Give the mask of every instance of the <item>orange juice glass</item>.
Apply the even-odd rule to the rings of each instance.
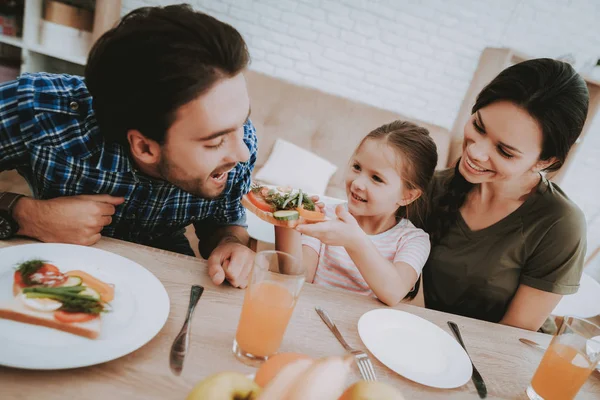
[[[280,346],[286,329],[293,312],[297,300],[305,280],[306,271],[300,260],[288,254],[277,251],[262,251],[256,255],[248,287],[245,294],[242,310],[233,346],[233,351],[236,357],[246,364],[255,366],[266,360],[270,356],[276,353]]]
[[[554,336],[539,365],[526,392],[529,398],[533,400],[552,400],[556,399],[565,400],[574,398],[600,360],[600,327],[588,321],[574,317],[565,317],[563,322],[556,336]]]

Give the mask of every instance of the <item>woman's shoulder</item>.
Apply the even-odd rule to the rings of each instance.
[[[586,227],[586,220],[583,212],[571,198],[561,189],[559,185],[544,178],[538,187],[537,199],[522,211],[523,219],[526,223],[538,226],[546,230],[553,229],[574,234],[581,232],[585,233]]]

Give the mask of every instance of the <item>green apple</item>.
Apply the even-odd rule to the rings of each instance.
[[[235,372],[221,372],[208,377],[196,384],[185,400],[253,400],[257,398],[260,388],[255,382],[243,374]]]
[[[359,381],[348,388],[338,400],[405,400],[402,394],[395,388],[385,383],[377,381],[370,382],[364,381]]]

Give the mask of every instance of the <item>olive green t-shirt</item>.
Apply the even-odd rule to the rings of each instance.
[[[423,270],[424,295],[426,307],[474,318],[495,322],[500,322],[520,284],[544,291],[565,295],[574,293],[578,290],[586,248],[586,225],[583,213],[562,191],[557,185],[542,177],[537,188],[516,211],[489,227],[476,231],[471,231],[459,212],[456,221],[438,243],[432,246],[429,258]],[[445,185],[454,170],[447,170],[436,173],[433,195],[434,201],[445,191]]]

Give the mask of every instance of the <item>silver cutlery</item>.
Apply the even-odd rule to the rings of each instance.
[[[487,397],[487,389],[484,381],[481,375],[474,365],[472,360],[469,354],[463,341],[457,324],[451,321],[447,321],[448,324],[454,335],[467,354],[471,362],[473,370],[472,376],[472,380],[475,386],[479,396],[482,399]]]
[[[346,351],[350,353],[354,356],[362,378],[366,381],[376,381],[377,379],[373,366],[368,356],[364,351],[356,350],[349,346],[343,337],[333,321],[325,310],[320,307],[315,307],[315,310]]]
[[[542,351],[544,352],[546,349],[546,348],[535,342],[531,340],[523,338],[519,338],[519,341],[527,345]]]
[[[192,318],[195,307],[203,293],[204,289],[201,285],[193,285],[191,289],[189,303],[186,318],[181,330],[173,342],[170,353],[170,368],[173,374],[179,376],[182,370],[189,343],[189,339],[191,332],[190,322]]]

